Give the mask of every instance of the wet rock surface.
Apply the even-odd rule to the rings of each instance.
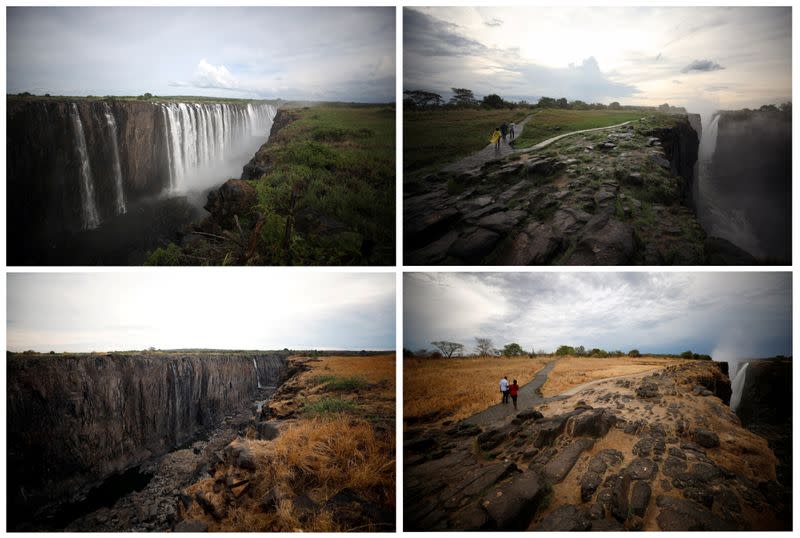
[[[405,528],[409,530],[539,530],[543,531],[678,530],[731,530],[787,528],[790,520],[780,484],[774,480],[775,465],[765,441],[740,427],[731,413],[717,396],[693,392],[697,377],[716,377],[717,364],[699,362],[667,367],[657,373],[606,382],[568,396],[541,400],[536,408],[508,414],[480,428],[452,425],[445,429],[422,427],[412,430],[412,439],[432,439],[434,448],[405,453]],[[716,434],[719,442],[711,447],[700,446],[695,437],[698,427]],[[743,458],[764,470],[754,474],[738,462]],[[712,422],[706,417],[713,412],[725,422]],[[613,402],[626,400],[630,404],[619,410]],[[637,394],[643,386],[649,397]],[[743,511],[742,506],[752,507],[754,511]],[[468,431],[470,435],[453,435]]]
[[[410,265],[472,265],[483,264],[536,265],[706,264],[705,235],[691,209],[690,197],[699,138],[686,118],[674,117],[671,127],[657,127],[654,117],[607,130],[577,134],[558,141],[545,148],[505,152],[494,161],[477,160],[474,167],[450,167],[407,186],[404,204],[404,254]]]

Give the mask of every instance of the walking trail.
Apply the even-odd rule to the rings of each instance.
[[[441,170],[448,172],[460,172],[476,168],[489,161],[496,160],[511,154],[518,153],[526,153],[542,149],[561,139],[578,134],[597,131],[612,129],[624,126],[636,120],[630,120],[623,123],[602,127],[573,131],[552,137],[536,144],[530,147],[515,149],[508,143],[501,141],[500,148],[495,148],[494,144],[489,144],[481,150],[473,154],[447,166]],[[532,117],[532,114],[518,124],[514,134],[518,137],[523,132],[524,126]]]
[[[534,408],[546,403],[567,398],[587,388],[607,382],[623,378],[642,377],[653,373],[661,369],[660,367],[634,374],[628,374],[604,378],[588,382],[569,389],[557,395],[549,397],[544,397],[541,392],[541,388],[547,380],[549,374],[555,366],[557,361],[551,361],[537,373],[532,380],[519,389],[518,404],[518,409],[515,410],[510,399],[508,404],[498,403],[464,420],[465,423],[474,424],[482,428],[505,420],[523,410]]]

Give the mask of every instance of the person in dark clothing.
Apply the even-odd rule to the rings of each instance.
[[[509,384],[509,388],[508,392],[513,402],[514,409],[517,410],[517,402],[519,387],[515,378],[510,386]]]
[[[504,141],[505,143],[509,128],[507,122],[506,124],[505,122],[501,124],[500,128],[503,141]]]

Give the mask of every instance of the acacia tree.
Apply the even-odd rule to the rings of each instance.
[[[454,95],[449,102],[451,105],[460,106],[476,106],[478,103],[474,96],[474,94],[471,90],[464,88],[451,88]]]
[[[511,357],[523,355],[524,351],[519,344],[515,343],[511,343],[504,346],[503,355]]]
[[[488,356],[493,354],[494,347],[492,341],[488,338],[476,337],[476,351],[479,356]]]
[[[404,92],[405,100],[409,102],[414,106],[419,107],[437,106],[442,104],[443,101],[441,95],[435,93],[422,90],[406,90]]]
[[[464,350],[464,345],[456,342],[444,341],[435,341],[430,343],[438,349],[445,358],[450,358],[456,353],[460,353]]]

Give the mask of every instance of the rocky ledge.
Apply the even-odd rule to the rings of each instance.
[[[731,391],[727,377],[715,363],[691,363],[667,368],[659,372],[609,380],[589,386],[568,397],[552,398],[536,409],[525,409],[483,429],[464,421],[441,428],[407,430],[405,436],[405,529],[410,530],[539,530],[554,531],[665,530],[676,531],[787,530],[791,528],[791,506],[789,489],[776,480],[776,460],[765,439],[743,428],[726,403]]]
[[[577,265],[691,265],[711,263],[753,263],[748,255],[723,239],[706,237],[694,213],[691,200],[699,143],[698,134],[684,115],[665,118],[648,117],[617,128],[572,135],[539,150],[523,150],[473,169],[433,174],[406,189],[404,207],[404,247],[407,263],[415,265],[539,265],[554,264]]]

